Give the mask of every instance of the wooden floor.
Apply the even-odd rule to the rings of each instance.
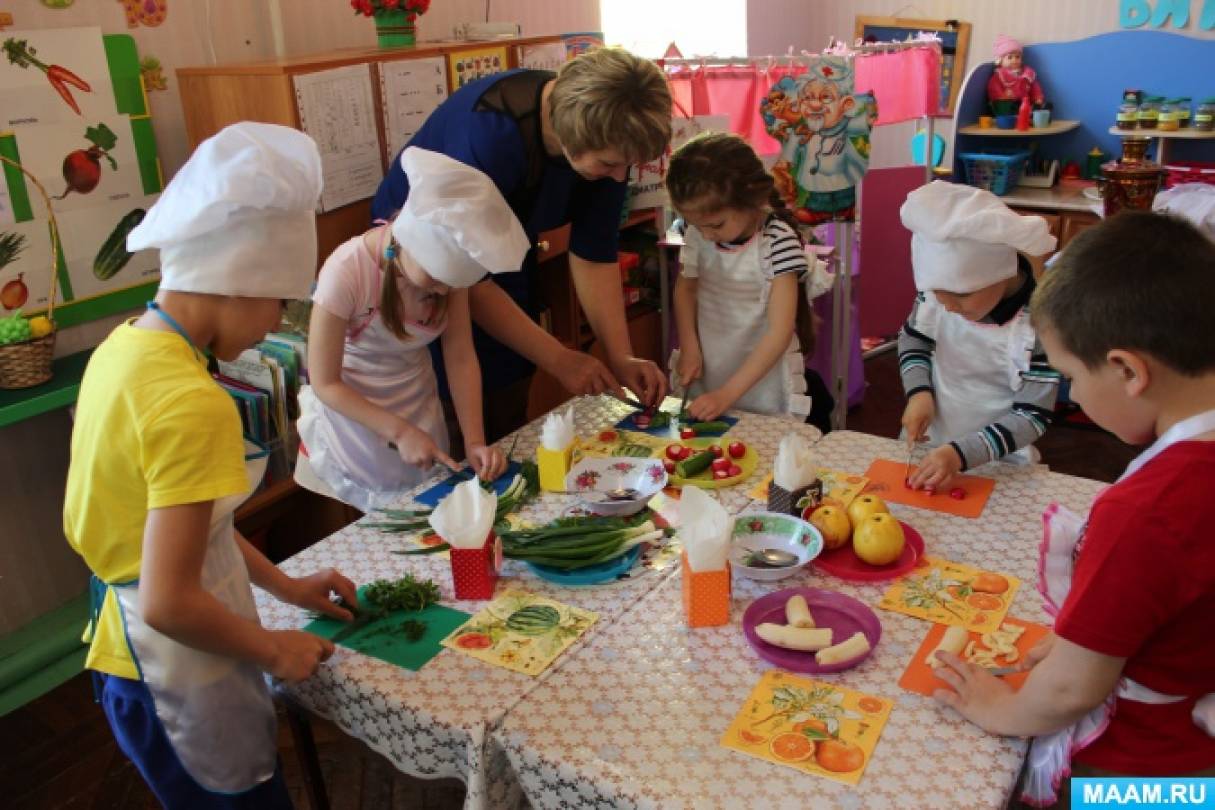
[[[83,674],[40,699],[0,719],[0,805],[14,808],[90,810],[140,810],[158,806],[131,763],[117,750],[100,707],[94,704],[90,679]],[[456,780],[425,782],[401,775],[387,761],[326,723],[315,723],[318,750],[332,806],[335,810],[385,810],[389,808],[461,808],[465,788]],[[1059,423],[1039,444],[1045,462],[1055,471],[1112,482],[1136,451],[1098,429]],[[847,428],[892,437],[897,436],[903,401],[894,352],[866,361],[866,374],[869,384],[864,403],[849,414]],[[287,781],[298,808],[309,807],[286,721],[280,722],[280,748]]]

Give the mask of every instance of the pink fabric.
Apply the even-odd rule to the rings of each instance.
[[[771,87],[784,76],[795,76],[805,72],[804,65],[776,66],[769,70],[754,66],[712,66],[679,68],[668,72],[668,79],[676,115],[726,115],[730,122],[730,131],[746,139],[760,155],[776,154],[780,149],[779,142],[767,135],[759,110],[759,103]]]
[[[997,61],[1007,54],[1024,51],[1021,43],[1015,39],[1006,35],[1001,34],[996,37],[994,49],[994,57]]]
[[[877,101],[878,115],[876,125],[887,125],[939,113],[940,73],[940,56],[934,48],[924,47],[895,52],[864,55],[856,57],[854,85],[856,93],[872,92]]]

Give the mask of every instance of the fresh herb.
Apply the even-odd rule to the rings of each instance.
[[[419,611],[438,602],[440,597],[439,587],[431,580],[418,580],[411,574],[407,574],[396,581],[381,579],[370,583],[365,590],[366,599],[384,612],[396,610]]]

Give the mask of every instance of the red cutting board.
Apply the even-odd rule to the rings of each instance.
[[[930,495],[926,491],[909,489],[905,484],[909,468],[903,463],[885,459],[877,459],[864,474],[870,480],[864,492],[878,495],[885,501],[970,518],[979,518],[995,485],[994,479],[967,475],[956,476],[951,488],[960,487],[965,491],[965,497],[961,499],[952,498],[946,490]],[[910,469],[913,473],[916,468],[913,464]]]

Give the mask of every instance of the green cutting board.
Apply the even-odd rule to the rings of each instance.
[[[432,605],[421,611],[398,611],[365,626],[337,643],[361,653],[416,672],[443,649],[440,642],[470,618],[469,614],[439,605]],[[325,638],[333,638],[348,624],[332,618],[320,618],[308,624],[304,630]],[[387,628],[408,619],[415,619],[426,624],[424,635],[417,642],[411,642],[401,633],[382,632]],[[360,589],[360,601],[366,602]]]

